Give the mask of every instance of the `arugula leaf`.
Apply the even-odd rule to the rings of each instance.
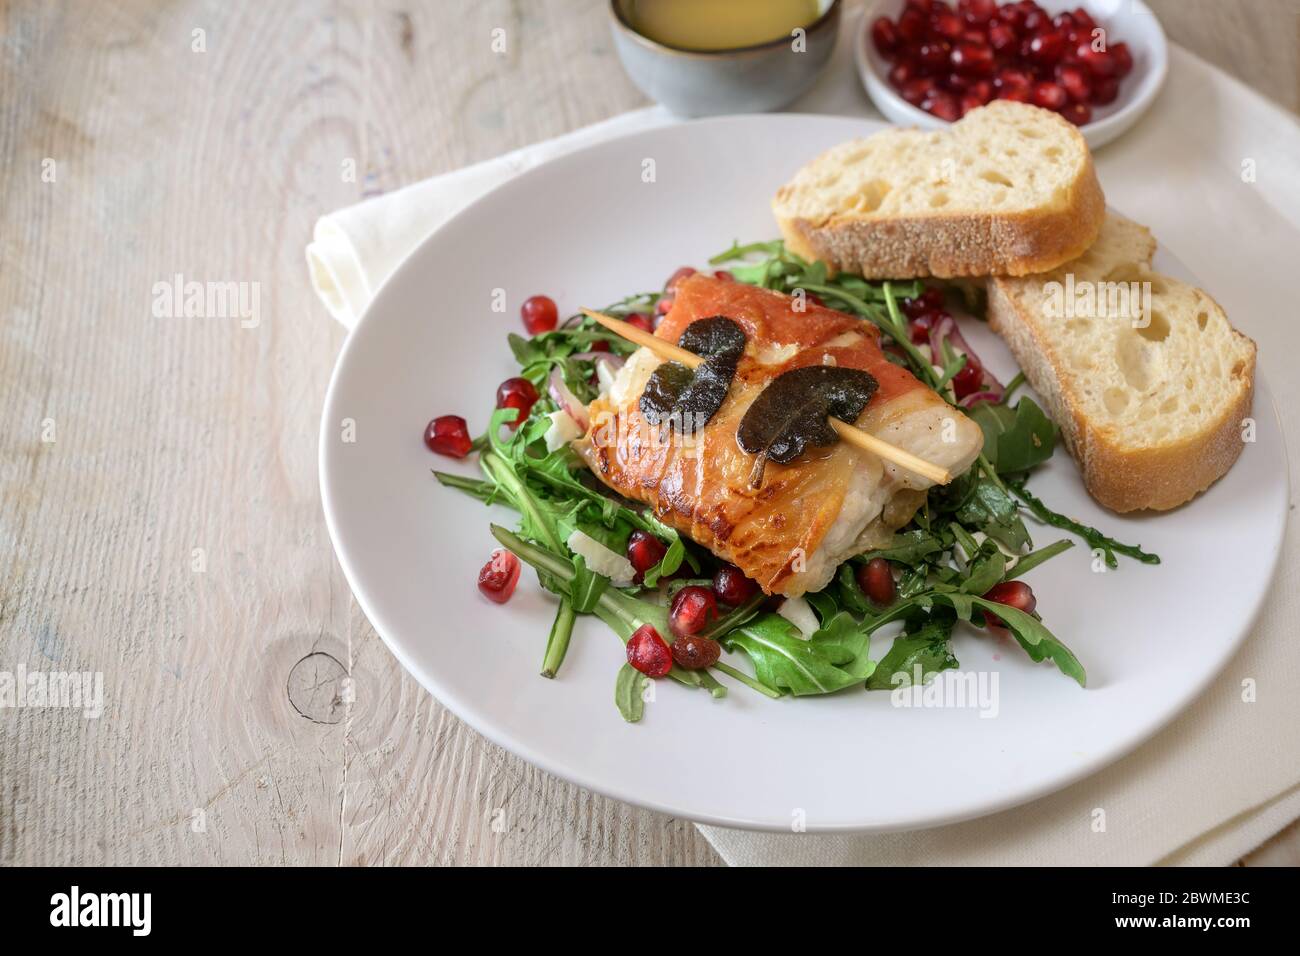
[[[1073,532],[1085,541],[1091,549],[1103,551],[1107,566],[1113,569],[1119,566],[1114,553],[1122,554],[1146,564],[1156,565],[1162,562],[1157,554],[1145,552],[1140,546],[1124,544],[1094,528],[1055,512],[1026,489],[1024,481],[1009,483],[1010,490],[1026,504],[1035,518],[1050,526]]]
[[[868,599],[857,582],[854,565],[846,561],[840,568],[834,581],[834,595],[839,606],[859,616],[867,615],[873,613],[873,606]],[[830,589],[822,591],[823,595]]]
[[[661,634],[670,633],[667,608],[641,600],[617,588],[607,587],[599,595],[593,613],[603,621],[626,643],[634,631],[644,624],[651,624]],[[489,529],[497,540],[521,559],[539,571],[539,576],[546,575],[566,584],[574,579],[575,571],[570,561],[543,547],[529,542],[506,529],[493,524]],[[700,672],[688,671],[674,665],[668,676],[687,686],[699,687],[704,684]]]
[[[695,574],[700,572],[699,561],[688,551],[682,538],[676,530],[660,521],[648,510],[641,516],[643,523],[642,530],[649,531],[668,543],[668,548],[660,562],[644,573],[643,581],[646,588],[655,588],[662,579],[676,573],[685,562]]]
[[[1006,569],[1006,558],[992,541],[985,541],[971,558],[965,579],[961,582],[961,590],[967,593],[982,595],[1002,580]]]
[[[797,696],[828,694],[864,681],[870,664],[865,658],[865,650],[858,648],[845,632],[844,625],[837,624],[833,629],[824,629],[805,641],[791,622],[775,614],[766,614],[727,634],[722,640],[729,650],[742,649],[749,657],[759,681],[770,688],[787,691]]]
[[[967,475],[953,483],[951,495],[959,496],[953,513],[963,526],[976,528],[1014,552],[1018,552],[1031,543],[1030,536],[1021,519],[1014,499],[996,482],[987,476],[972,469]]]
[[[644,689],[649,678],[625,662],[618,672],[615,684],[615,701],[619,711],[625,721],[632,723],[640,721],[644,713]]]
[[[442,485],[460,490],[486,503],[491,503],[496,496],[497,486],[493,483],[485,480],[469,478],[449,473],[433,470],[433,475]]]
[[[923,681],[940,671],[960,667],[951,650],[951,635],[956,619],[954,613],[937,610],[929,615],[917,615],[915,625],[895,638],[889,650],[880,661],[867,681],[867,690],[890,690],[904,683],[910,684],[914,680],[915,668],[920,665]],[[906,681],[899,678],[900,674],[905,675]]]
[[[1074,543],[1067,539],[1061,539],[1052,544],[1036,550],[1021,557],[1012,569],[1006,573],[1005,580],[1011,580],[1019,577],[1035,567],[1073,547]]]
[[[544,677],[553,678],[562,662],[569,645],[575,620],[575,607],[569,597],[562,595],[548,639],[541,672]]]
[[[1071,651],[1044,626],[1036,617],[1012,607],[973,595],[971,594],[936,594],[935,601],[951,605],[962,620],[970,621],[973,607],[991,612],[1001,619],[1032,660],[1039,662],[1050,658],[1062,673],[1072,678],[1082,686],[1086,686],[1086,674],[1083,667]]]
[[[978,403],[966,412],[980,426],[984,435],[983,454],[1001,475],[1027,471],[1049,459],[1054,451],[1057,435],[1056,427],[1037,404],[1025,396],[1012,409],[1004,404],[989,402]]]
[[[808,643],[813,645],[855,682],[866,680],[874,671],[876,664],[869,658],[870,638],[854,616],[846,612],[840,612],[822,623],[822,627],[808,638]]]
[[[591,571],[587,567],[583,558],[579,555],[574,555],[573,560],[575,575],[568,588],[572,601],[574,611],[578,613],[592,613],[601,595],[610,584],[609,578]]]

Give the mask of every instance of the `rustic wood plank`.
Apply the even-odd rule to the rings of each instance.
[[[0,371],[5,427],[0,430],[0,669],[102,671],[106,713],[95,721],[69,710],[0,710],[0,863],[711,864],[718,858],[692,825],[590,794],[550,777],[485,741],[432,700],[396,663],[353,602],[330,549],[316,489],[316,419],[342,335],[310,295],[301,250],[319,212],[604,118],[645,102],[616,66],[601,0],[419,4],[347,2],[231,3],[0,2]],[[1280,0],[1252,0],[1250,15],[1224,12],[1217,3],[1155,1],[1172,33],[1295,108],[1295,32],[1261,30],[1249,20],[1283,9]],[[190,279],[257,284],[259,323],[244,329],[238,318],[156,318],[151,289],[179,273]],[[1294,826],[1251,862],[1295,859],[1300,833]],[[491,51],[495,28],[505,29],[506,53]],[[55,182],[41,181],[44,159],[55,161]]]

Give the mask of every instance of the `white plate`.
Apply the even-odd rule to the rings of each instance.
[[[324,509],[340,563],[366,615],[401,662],[431,693],[490,739],[552,773],[610,796],[699,821],[781,831],[802,820],[810,831],[913,828],[977,816],[1043,795],[1104,766],[1148,737],[1200,692],[1237,647],[1256,613],[1278,556],[1286,511],[1286,470],[1276,415],[1262,381],[1256,403],[1258,437],[1227,477],[1186,508],[1158,517],[1118,518],[1093,505],[1064,451],[1033,479],[1032,488],[1056,508],[1162,554],[1159,568],[1123,560],[1120,570],[1095,575],[1088,550],[1078,547],[1030,574],[1044,619],[1089,669],[1087,691],[1011,646],[969,631],[955,637],[955,652],[963,667],[999,673],[1000,712],[985,720],[973,709],[895,709],[887,693],[846,692],[831,697],[770,701],[736,685],[724,701],[662,681],[640,725],[624,724],[612,703],[615,674],[624,658],[622,644],[594,618],[581,621],[558,680],[537,676],[555,606],[528,570],[508,605],[491,605],[475,591],[476,573],[493,547],[488,519],[514,526],[515,517],[435,484],[431,467],[477,474],[474,464],[430,455],[421,442],[422,427],[436,414],[462,413],[477,433],[485,426],[498,381],[517,373],[505,342],[525,296],[545,292],[567,312],[656,287],[680,264],[700,264],[733,241],[774,237],[768,197],[808,158],[839,141],[875,131],[881,124],[844,118],[787,114],[716,118],[644,132],[588,148],[530,171],[477,202],[429,238],[387,283],[347,342],[336,366],[323,413],[320,464]],[[1005,381],[1014,366],[1000,342],[968,322],[976,348]],[[497,288],[508,296],[504,315],[490,309]],[[1030,525],[1040,545],[1063,535]],[[344,419],[354,422],[354,442],[343,441]],[[643,182],[646,160],[654,160],[655,182]]]
[[[1158,19],[1141,0],[1039,0],[1039,5],[1052,15],[1082,6],[1110,33],[1110,42],[1127,42],[1134,59],[1134,69],[1121,83],[1119,96],[1112,104],[1094,108],[1094,119],[1080,129],[1093,150],[1111,141],[1131,127],[1150,106],[1164,82],[1168,67],[1166,38]],[[854,38],[855,59],[860,79],[872,100],[885,116],[898,124],[926,129],[940,129],[950,124],[903,100],[887,79],[890,64],[879,54],[870,38],[870,24],[882,14],[896,20],[906,0],[878,0],[863,21],[859,36]]]

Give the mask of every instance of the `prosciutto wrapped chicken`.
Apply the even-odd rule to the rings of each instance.
[[[597,477],[620,494],[651,506],[659,519],[741,569],[767,593],[794,596],[824,588],[845,558],[888,542],[893,532],[907,523],[924,500],[930,480],[843,442],[809,449],[788,464],[767,461],[760,484],[754,485],[755,457],[737,445],[737,427],[753,401],[779,374],[808,365],[835,365],[867,371],[879,387],[854,425],[958,475],[969,467],[983,446],[980,428],[881,352],[878,332],[869,322],[809,303],[799,312],[790,296],[744,284],[696,274],[679,283],[674,304],[655,334],[675,344],[692,322],[721,315],[735,321],[745,333],[746,343],[724,402],[703,428],[677,430],[647,423],[638,402],[660,359],[644,347],[631,356],[608,391],[589,406],[590,428],[573,445]]]

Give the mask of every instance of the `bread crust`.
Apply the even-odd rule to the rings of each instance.
[[[1059,425],[1064,444],[1079,465],[1087,491],[1100,504],[1119,513],[1143,510],[1166,511],[1185,503],[1207,489],[1230,469],[1242,451],[1241,422],[1250,415],[1253,401],[1256,343],[1235,329],[1232,334],[1249,345],[1250,359],[1243,372],[1244,386],[1233,402],[1226,406],[1212,424],[1176,442],[1143,449],[1124,449],[1113,440],[1108,430],[1093,423],[1069,397],[1057,371],[1065,362],[1039,325],[1023,316],[1000,278],[987,281],[989,326],[1005,340],[1030,384],[1045,402],[1049,415]]]
[[[774,197],[771,206],[788,249],[806,259],[826,261],[833,269],[859,273],[867,279],[889,279],[983,277],[995,275],[1020,276],[1048,271],[1082,254],[1096,240],[1106,216],[1105,199],[1087,146],[1078,130],[1070,127],[1085,164],[1059,208],[1008,213],[989,212],[954,214],[941,211],[905,216],[842,215],[820,222],[780,214],[788,201],[790,186],[783,186]]]

